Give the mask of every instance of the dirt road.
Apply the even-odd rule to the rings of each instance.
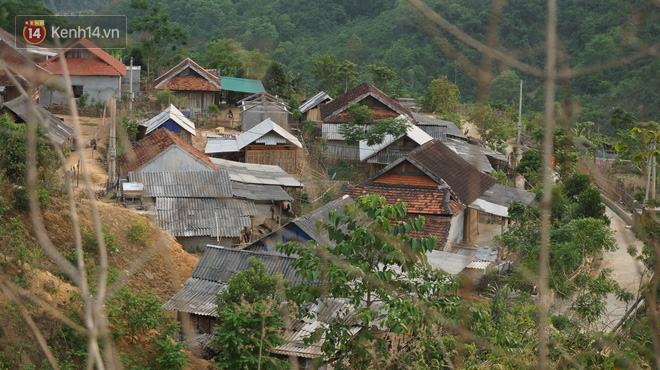
[[[637,249],[637,254],[641,253],[643,243],[634,235],[633,231],[626,228],[626,223],[610,209],[606,208],[606,214],[611,220],[610,228],[615,232],[614,236],[619,247],[616,251],[604,253],[601,263],[600,269],[610,268],[612,271],[611,277],[618,282],[621,287],[634,294],[638,291],[642,277],[643,264],[630,255],[627,251],[629,246],[633,246]],[[606,313],[602,320],[603,330],[611,329],[622,317],[628,308],[628,304],[620,301],[612,294],[607,296],[606,305]]]

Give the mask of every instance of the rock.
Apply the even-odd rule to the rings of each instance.
[[[43,286],[44,290],[49,291],[53,290],[55,287],[55,283],[52,279],[48,279],[44,281]]]

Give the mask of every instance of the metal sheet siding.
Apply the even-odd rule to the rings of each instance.
[[[230,180],[227,171],[221,170],[215,171],[197,171],[149,172],[133,172],[129,173],[129,180],[132,182],[143,183],[145,188],[145,196],[150,197],[184,197],[188,198],[201,197],[207,197],[211,198],[220,197],[224,197],[229,198],[233,196]]]

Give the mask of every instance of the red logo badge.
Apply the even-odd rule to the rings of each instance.
[[[46,30],[44,26],[44,20],[26,20],[23,32],[24,39],[31,44],[38,44],[42,42],[45,38],[46,34]]]

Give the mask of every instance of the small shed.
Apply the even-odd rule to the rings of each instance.
[[[290,112],[288,104],[281,100],[265,92],[259,92],[248,97],[240,101],[241,111],[241,117],[242,131],[248,131],[265,120],[269,119],[284,129],[288,129]]]
[[[174,105],[170,104],[170,106],[154,117],[140,125],[143,128],[139,131],[143,131],[142,137],[147,136],[155,130],[162,127],[174,133],[178,134],[181,139],[191,145],[191,136],[196,136],[195,124],[182,114]]]
[[[302,143],[294,136],[269,118],[235,138],[228,139],[222,138],[208,138],[205,153],[226,159],[232,159],[248,163],[262,164],[279,166],[288,173],[297,173],[298,167],[298,150],[303,148]]]
[[[306,101],[300,105],[299,110],[301,112],[303,121],[308,120],[314,121],[320,125],[322,121],[321,119],[320,106],[333,100],[328,94],[322,91]]]
[[[26,122],[31,119],[41,119],[47,125],[46,136],[55,141],[58,145],[62,145],[68,141],[73,135],[74,129],[59,118],[26,97],[22,95],[12,100],[5,102],[0,108],[0,112],[8,113],[13,117],[16,122],[21,123]]]

